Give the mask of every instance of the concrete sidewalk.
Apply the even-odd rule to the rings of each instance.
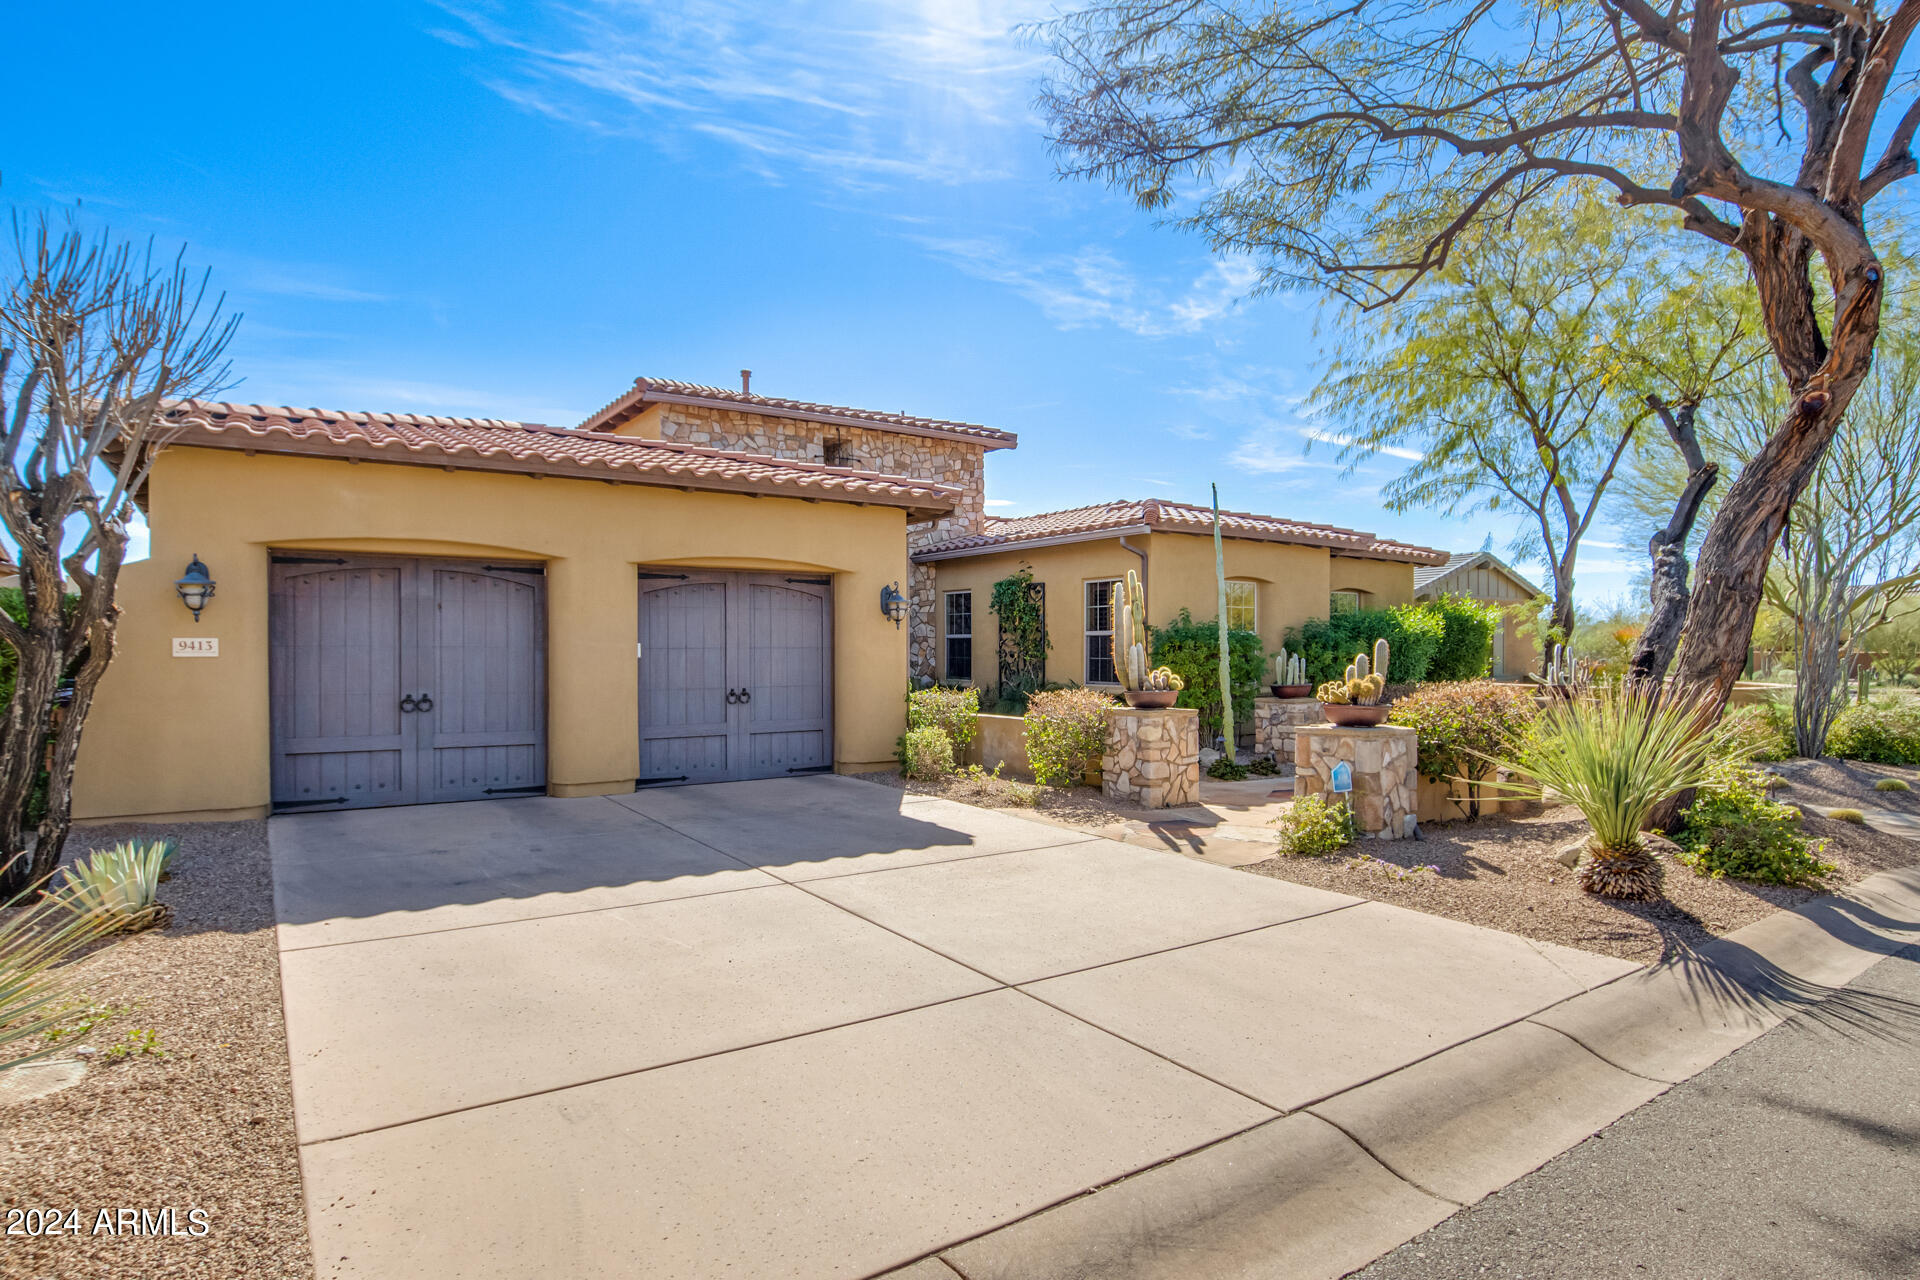
[[[1001,813],[827,777],[655,791],[612,800],[529,800],[274,819],[272,831],[290,1048],[314,1253],[321,1276],[863,1276],[907,1266],[911,1276],[1334,1276],[1360,1265],[1554,1155],[1776,1022],[1806,990],[1844,978],[1914,935],[1920,880],[1881,876],[1856,900],[1753,925],[1754,939],[1661,971],[1129,846]]]

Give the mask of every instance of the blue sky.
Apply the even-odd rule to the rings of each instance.
[[[733,386],[746,366],[762,393],[976,421],[1019,432],[1023,444],[989,464],[990,510],[1013,515],[1130,495],[1204,502],[1214,480],[1227,506],[1370,529],[1449,550],[1472,550],[1507,525],[1384,512],[1376,495],[1404,460],[1385,456],[1347,476],[1297,406],[1315,378],[1320,326],[1340,323],[1306,297],[1245,298],[1253,274],[1100,188],[1056,181],[1030,101],[1043,59],[1015,30],[1045,9],[1026,0],[747,4],[730,0],[573,0],[565,6],[392,1],[318,6],[96,4],[82,23],[53,5],[17,13],[6,93],[13,130],[0,159],[0,197],[27,207],[73,203],[122,234],[186,244],[245,317],[233,352],[240,401],[496,416],[572,425],[644,374]],[[1590,602],[1622,593],[1640,554],[1604,531],[1584,546],[1577,593]]]

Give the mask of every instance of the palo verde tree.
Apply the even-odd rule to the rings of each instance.
[[[1217,250],[1250,254],[1263,266],[1263,288],[1322,287],[1368,307],[1395,303],[1447,262],[1463,234],[1497,226],[1567,182],[1604,190],[1622,205],[1677,210],[1681,227],[1743,258],[1789,399],[1766,442],[1728,488],[1700,550],[1676,679],[1722,701],[1742,669],[1771,551],[1795,499],[1811,479],[1868,367],[1879,331],[1884,271],[1870,234],[1869,205],[1919,168],[1911,148],[1920,110],[1904,60],[1920,11],[1920,0],[1766,3],[1755,0],[1604,0],[1410,3],[1394,0],[1104,0],[1043,27],[1058,69],[1041,94],[1065,175],[1107,180],[1149,208],[1183,207],[1175,221],[1206,234]]]
[[[128,523],[156,453],[168,440],[162,409],[172,399],[210,394],[228,385],[224,352],[238,317],[221,319],[219,301],[205,306],[206,279],[104,236],[88,236],[70,222],[55,226],[44,215],[14,220],[17,267],[0,300],[0,391],[8,408],[0,450],[0,522],[16,559],[25,618],[0,611],[0,641],[15,652],[15,682],[0,739],[0,899],[39,883],[57,865],[70,824],[72,774],[94,692],[113,655],[118,609],[113,598],[128,539]],[[30,813],[43,766],[46,771],[44,814]],[[67,707],[55,731],[53,709],[63,696]]]
[[[1506,226],[1473,228],[1447,263],[1398,306],[1373,312],[1365,323],[1344,326],[1338,354],[1311,398],[1314,411],[1340,424],[1344,458],[1353,463],[1387,448],[1412,446],[1418,458],[1382,490],[1389,510],[1431,508],[1451,517],[1481,510],[1522,513],[1511,555],[1546,563],[1551,582],[1550,639],[1569,640],[1574,628],[1574,578],[1581,541],[1592,525],[1647,407],[1628,390],[1625,356],[1659,297],[1659,281],[1634,269],[1656,254],[1658,233],[1646,219],[1626,221],[1593,200],[1525,206]]]

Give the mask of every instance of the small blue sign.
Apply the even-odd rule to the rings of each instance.
[[[1330,787],[1333,793],[1348,793],[1352,791],[1352,770],[1349,763],[1342,761],[1335,763],[1331,771]]]

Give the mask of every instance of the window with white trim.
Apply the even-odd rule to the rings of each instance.
[[[1228,627],[1232,630],[1257,632],[1257,585],[1249,581],[1230,581],[1226,583],[1226,607]]]
[[[945,679],[949,681],[970,681],[972,677],[972,591],[955,591],[945,593]]]
[[[1110,685],[1118,683],[1114,653],[1114,589],[1119,579],[1090,580],[1084,584],[1085,598],[1085,663],[1084,682],[1089,685]]]
[[[1359,612],[1361,608],[1361,592],[1354,590],[1333,591],[1330,596],[1329,617]]]

